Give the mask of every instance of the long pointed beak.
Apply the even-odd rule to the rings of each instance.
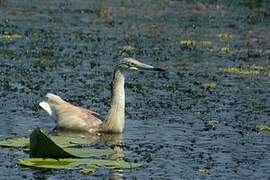
[[[157,67],[153,67],[153,66],[142,63],[138,64],[137,68],[142,70],[146,70],[159,71],[164,71],[166,70]]]

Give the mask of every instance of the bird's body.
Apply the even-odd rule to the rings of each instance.
[[[112,97],[109,111],[104,121],[99,118],[98,114],[87,109],[80,107],[75,106],[63,100],[63,99],[56,95],[49,93],[46,96],[48,99],[39,103],[40,106],[48,112],[48,114],[54,118],[56,122],[56,128],[62,130],[67,130],[84,132],[93,133],[101,132],[118,133],[122,133],[123,131],[125,119],[125,99],[124,84],[125,80],[124,73],[128,70],[147,69],[151,70],[162,71],[162,69],[157,68],[141,63],[136,60],[129,58],[124,58],[116,67],[113,75],[112,86]]]
[[[46,101],[40,102],[40,106],[48,112],[55,120],[57,129],[63,130],[82,131],[87,131],[90,133],[94,133],[98,128],[102,122],[100,119],[95,116],[95,113],[87,109],[80,107],[75,106],[61,99],[60,97],[50,93],[49,93],[45,96],[49,99]]]

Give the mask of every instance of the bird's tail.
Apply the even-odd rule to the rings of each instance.
[[[47,111],[47,113],[51,116],[53,116],[53,112],[51,107],[50,106],[48,102],[43,101],[39,103],[39,106],[43,108],[43,109]]]
[[[51,93],[49,93],[45,96],[48,98],[47,101],[43,101],[39,103],[39,106],[43,108],[49,115],[55,117],[54,108],[55,105],[58,105],[62,103],[65,103],[65,101],[60,97]]]

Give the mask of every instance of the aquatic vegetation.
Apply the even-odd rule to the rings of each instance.
[[[58,145],[63,148],[70,147],[75,147],[78,145],[88,145],[93,140],[79,136],[72,136],[74,137],[68,136],[48,136],[50,139]],[[23,137],[22,138],[18,138],[3,140],[0,141],[0,146],[5,147],[15,147],[13,148],[25,147],[29,146],[30,140],[29,138]]]
[[[66,151],[62,148],[59,146],[43,133],[41,131],[39,128],[37,128],[31,133],[30,138],[30,157],[37,158],[76,158],[79,156],[76,156]]]
[[[208,174],[209,173],[209,169],[204,167],[200,167],[202,168],[198,168],[196,171],[199,173],[204,174]]]
[[[230,50],[230,48],[226,46],[222,47],[220,47],[219,51],[223,53],[229,52]]]
[[[205,131],[212,129],[214,130],[216,127],[218,123],[218,121],[217,120],[213,120],[211,119],[207,121],[204,126],[204,130],[207,130]]]
[[[23,138],[9,139],[0,141],[0,146],[5,147],[26,147],[29,143],[29,138],[21,137]]]
[[[123,12],[127,12],[129,8],[127,5],[123,4],[119,7],[119,10]]]
[[[260,124],[262,125],[258,125],[257,128],[258,130],[262,131],[266,131],[270,132],[270,126],[266,124]]]
[[[41,158],[24,158],[18,160],[18,164],[23,166],[30,167],[40,168],[55,169],[78,169],[83,173],[89,173],[100,167],[104,167],[112,169],[118,168],[116,169],[127,169],[139,167],[140,165],[136,163],[127,162],[122,160],[113,160],[93,159],[77,159],[67,158],[61,159]]]
[[[259,74],[264,75],[269,77],[270,75],[270,70],[269,66],[255,65],[251,65],[253,66],[241,67],[227,67],[220,70],[220,72],[225,73],[239,75],[257,75]]]
[[[207,83],[203,84],[203,88],[206,90],[208,90],[212,89],[216,87],[216,84],[214,83],[208,82],[210,83]]]
[[[230,40],[234,39],[234,34],[230,33],[220,33],[216,35],[219,39],[224,40]]]
[[[268,69],[268,68],[261,65],[255,65],[255,64],[250,67],[250,68],[258,70],[263,70],[264,71]]]
[[[30,150],[26,148],[22,151],[15,152],[20,155],[30,152],[30,158],[26,158],[18,159],[18,164],[22,166],[32,167],[37,168],[60,169],[79,169],[81,173],[91,173],[96,169],[100,167],[104,167],[112,169],[117,168],[124,169],[131,168],[135,168],[140,166],[140,164],[126,161],[119,159],[123,157],[124,152],[120,153],[118,158],[110,159],[113,155],[118,153],[115,150],[110,148],[100,149],[90,148],[88,147],[74,146],[78,143],[85,143],[87,139],[80,139],[74,144],[76,137],[72,138],[68,137],[66,140],[64,136],[52,136],[53,138],[46,136],[38,127],[30,134]],[[0,141],[0,145],[6,147],[26,147],[29,142],[29,138],[18,138],[2,141]],[[59,142],[61,146],[60,146],[53,141]],[[63,141],[67,141],[64,144]]]
[[[115,8],[113,7],[100,7],[100,8],[96,10],[96,13],[98,17],[111,18],[112,17],[115,10]]]
[[[198,46],[207,47],[209,51],[213,52],[219,51],[217,52],[225,53],[229,52],[231,49],[228,44],[220,44],[216,41],[210,40],[200,40],[189,39],[185,40],[182,40],[178,43],[184,46],[191,47]],[[217,34],[216,37],[223,41],[226,41],[234,39],[234,34],[230,33],[219,33],[221,34]]]
[[[200,45],[203,46],[210,46],[214,43],[212,41],[208,40],[193,40],[190,39],[186,40],[181,40],[180,43],[181,45],[192,46]]]
[[[252,67],[243,68],[239,67],[228,67],[221,70],[222,73],[234,74],[239,75],[256,75],[260,73],[260,70],[252,68]]]
[[[85,158],[93,157],[96,158],[107,157],[112,155],[116,152],[112,149],[110,148],[105,149],[101,149],[85,147],[70,147],[68,148],[64,148],[65,151],[78,157]]]
[[[134,47],[130,45],[126,45],[128,46],[124,46],[120,48],[120,52],[123,53],[129,53],[135,50],[135,47]]]
[[[8,40],[9,41],[18,39],[22,38],[22,36],[16,33],[10,32],[4,32],[4,34],[0,35],[0,40]]]
[[[57,92],[74,103],[100,113],[104,117],[109,104],[111,75],[113,71],[112,66],[121,57],[132,56],[166,68],[167,72],[153,76],[148,72],[126,77],[128,89],[127,96],[127,123],[123,138],[123,151],[134,151],[123,158],[143,164],[143,167],[129,170],[111,170],[104,166],[92,175],[79,173],[91,173],[98,170],[91,165],[73,170],[40,169],[16,164],[19,158],[29,158],[29,135],[21,148],[1,146],[1,179],[158,179],[222,179],[223,177],[239,179],[267,179],[270,173],[269,152],[269,131],[259,129],[261,124],[270,125],[269,119],[270,105],[269,100],[270,78],[269,67],[270,50],[269,46],[270,34],[269,27],[270,21],[269,0],[186,1],[48,1],[44,7],[44,1],[16,1],[0,0],[1,8],[1,36],[5,32],[15,32],[23,37],[12,40],[0,38],[1,49],[0,78],[1,107],[0,111],[1,125],[1,140],[13,137],[22,137],[30,133],[26,130],[36,125],[52,127],[53,123],[36,104],[47,91]],[[115,152],[114,145],[104,145],[104,138],[94,142],[86,137],[73,138],[69,135],[55,137],[49,136],[56,144],[71,154],[85,158],[104,160],[111,159]],[[222,73],[223,68],[235,67],[246,70],[254,64],[253,70],[260,74],[246,74]],[[188,45],[179,43],[181,40],[212,41],[212,45],[192,44]],[[245,5],[256,1],[262,4],[251,9]],[[134,50],[128,50],[122,54],[120,49],[125,46],[133,46]],[[234,36],[218,34],[230,33]],[[217,83],[214,87],[207,83]],[[158,82],[152,79],[159,78]]]

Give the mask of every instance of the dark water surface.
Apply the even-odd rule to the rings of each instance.
[[[90,175],[81,174],[77,171],[41,170],[17,167],[16,162],[17,157],[11,149],[0,149],[0,178],[5,179],[73,179],[104,178],[171,179],[270,179],[270,132],[258,131],[256,126],[266,123],[270,124],[270,77],[268,71],[270,51],[270,6],[268,0],[210,1],[174,1],[166,0],[110,1],[62,0],[42,1],[0,0],[0,74],[0,138],[29,135],[29,130],[38,126],[47,129],[53,128],[54,122],[38,105],[47,92],[52,92],[77,105],[89,107],[105,116],[109,102],[111,74],[116,63],[123,57],[132,56],[143,62],[167,69],[167,73],[134,72],[127,77],[126,88],[126,120],[125,131],[123,135],[125,148],[134,152],[125,158],[144,164],[142,168],[114,172],[102,168]],[[222,69],[229,67],[241,67],[246,68],[251,66],[265,70],[261,73],[244,73],[240,74],[222,73]]]

